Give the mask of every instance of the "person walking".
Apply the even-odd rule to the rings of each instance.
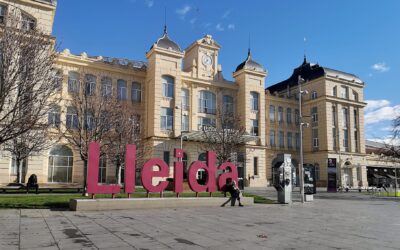
[[[239,202],[239,207],[243,207],[243,205],[240,200],[240,193],[241,193],[236,183],[232,178],[228,178],[225,187],[225,192],[229,192],[231,196],[230,200],[231,202],[231,206],[235,206],[236,200]],[[223,206],[229,202],[229,199],[227,202],[222,205]]]

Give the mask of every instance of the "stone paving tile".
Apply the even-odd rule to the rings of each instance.
[[[400,201],[368,199],[364,197],[357,198],[356,194],[352,194],[353,200],[348,197],[341,199],[336,193],[331,200],[328,194],[324,194],[322,199],[316,199],[313,203],[285,205],[258,205],[242,208],[237,207],[160,209],[96,212],[81,212],[38,210],[1,210],[0,218],[0,249],[139,249],[281,249],[400,249]]]

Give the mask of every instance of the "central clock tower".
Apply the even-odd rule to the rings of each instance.
[[[192,73],[192,77],[207,80],[214,80],[218,72],[218,56],[220,45],[213,40],[211,35],[206,35],[206,36],[196,41],[187,48],[185,54],[184,63],[183,67],[184,71]]]

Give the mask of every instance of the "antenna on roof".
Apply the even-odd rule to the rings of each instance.
[[[166,6],[164,6],[164,34],[168,33],[167,32],[167,17]]]
[[[248,56],[252,55],[251,54],[251,36],[249,31],[248,40]]]
[[[304,39],[304,59],[303,64],[306,64],[307,63],[306,54],[306,44],[307,40],[305,36]]]

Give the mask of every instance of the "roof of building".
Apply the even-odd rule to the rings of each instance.
[[[50,4],[55,6],[57,4],[57,0],[33,0],[31,1],[46,3],[46,4]]]
[[[305,81],[310,81],[324,76],[328,76],[353,82],[360,84],[364,84],[362,80],[358,77],[356,75],[337,70],[332,69],[308,62],[304,55],[304,60],[302,64],[298,67],[294,69],[293,74],[287,79],[283,81],[266,88],[268,90],[272,93],[278,91],[286,90],[288,86],[291,87],[298,85],[298,80],[299,74]]]
[[[164,32],[162,37],[158,39],[156,43],[154,44],[158,47],[169,50],[172,50],[176,52],[181,52],[179,45],[170,39],[167,32],[167,28],[168,27],[164,26]],[[154,45],[151,46],[150,50],[152,49]]]
[[[365,140],[365,146],[368,147],[374,148],[381,149],[385,148],[385,144],[383,143],[378,142],[370,140]]]
[[[242,69],[248,70],[265,73],[266,71],[264,67],[260,64],[254,61],[252,58],[250,48],[248,51],[248,55],[246,59],[242,63],[238,65],[235,71],[236,72]]]
[[[87,59],[91,60],[95,62],[106,63],[104,64],[115,65],[121,67],[134,69],[143,71],[147,69],[147,62],[132,60],[123,58],[119,58],[103,56],[93,56],[89,55],[85,52],[82,52],[80,55],[72,54],[69,49],[63,49],[65,50],[60,53],[67,56],[70,56],[79,57],[83,59]]]

